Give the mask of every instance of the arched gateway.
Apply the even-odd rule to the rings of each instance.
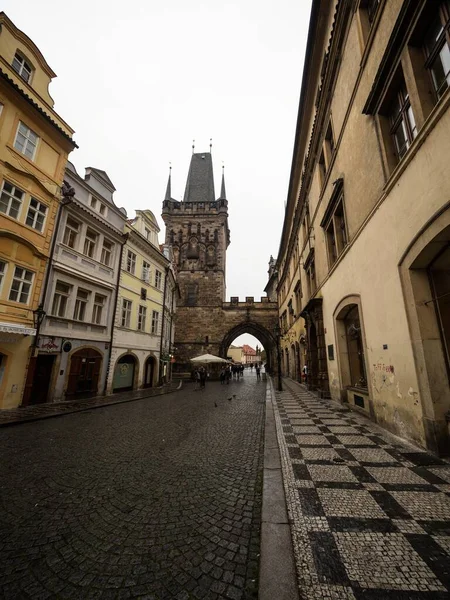
[[[212,157],[210,152],[192,154],[185,192],[182,202],[171,198],[171,173],[169,178],[161,215],[166,225],[166,244],[172,247],[180,293],[175,318],[175,361],[172,372],[176,376],[189,376],[191,369],[190,358],[206,353],[226,357],[229,346],[236,337],[244,333],[252,334],[259,339],[266,352],[269,369],[276,370],[277,362],[276,326],[278,322],[277,302],[273,298],[263,297],[260,302],[254,302],[254,297],[247,297],[241,302],[236,296],[225,303],[226,251],[230,241],[230,232],[228,226],[228,205],[223,171],[220,197],[215,199]]]

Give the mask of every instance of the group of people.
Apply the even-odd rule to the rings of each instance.
[[[196,388],[194,389],[204,389],[205,387],[207,377],[209,376],[204,366],[201,366],[193,371],[192,376],[196,384]]]
[[[244,365],[232,364],[234,365],[227,365],[221,370],[220,375],[220,380],[221,384],[228,384],[232,378],[238,379],[243,376],[244,372]]]

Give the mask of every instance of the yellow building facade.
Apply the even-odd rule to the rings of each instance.
[[[36,332],[33,315],[39,304],[48,260],[51,250],[52,236],[58,211],[65,167],[68,155],[76,145],[72,139],[73,131],[53,109],[54,103],[48,91],[49,84],[55,75],[34,43],[1,12],[0,17],[0,409],[20,406],[24,393],[27,368],[33,351]]]
[[[160,250],[158,239],[159,226],[151,210],[137,211],[135,218],[128,221],[125,227],[127,239],[123,249],[119,288],[112,347],[107,386],[108,393],[113,393],[146,387],[153,387],[157,385],[162,375],[161,368],[161,352],[170,351],[170,344],[163,345],[163,324],[166,320],[165,305],[166,279],[170,261]]]

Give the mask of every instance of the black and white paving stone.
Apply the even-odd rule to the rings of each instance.
[[[284,392],[276,392],[275,412],[288,510],[291,525],[300,596],[303,600],[334,599],[369,600],[441,600],[450,598],[450,464],[400,441],[372,423],[366,418],[331,401],[318,398],[290,380],[284,380]]]

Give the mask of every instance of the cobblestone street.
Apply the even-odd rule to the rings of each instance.
[[[364,417],[330,401],[319,399],[291,380],[283,380],[283,392],[277,392],[275,414],[298,577],[300,598],[311,600],[329,598],[359,600],[405,600],[448,599],[450,586],[450,465],[386,433]]]
[[[191,384],[175,393],[0,429],[1,466],[0,569],[0,597],[13,599],[76,598],[175,598],[179,600],[197,598],[238,600],[257,597],[261,498],[265,383],[246,373],[242,381],[223,386],[215,382],[208,382],[206,391],[194,391]]]

